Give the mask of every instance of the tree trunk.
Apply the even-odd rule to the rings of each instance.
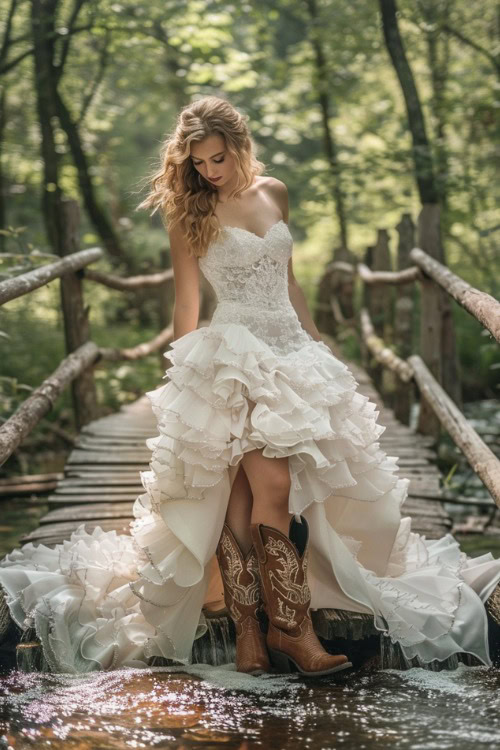
[[[434,0],[429,0],[420,6],[426,25],[426,35],[432,90],[431,106],[434,120],[434,134],[436,173],[436,185],[439,199],[442,209],[442,222],[445,236],[448,232],[449,221],[448,214],[448,181],[449,161],[446,140],[446,88],[448,75],[449,53],[449,37],[442,32],[449,20],[450,11],[449,0],[445,0],[441,5],[436,5]]]
[[[330,126],[330,107],[329,84],[326,60],[321,38],[319,31],[321,29],[316,0],[307,0],[307,6],[312,21],[311,36],[311,42],[315,56],[316,74],[315,88],[322,117],[324,148],[332,179],[333,198],[339,225],[340,246],[348,249],[348,236],[347,221],[345,209],[345,198],[343,193],[338,155],[338,150],[334,134]]]
[[[5,229],[7,221],[6,212],[6,188],[3,167],[3,154],[4,136],[6,120],[5,111],[6,113],[6,90],[3,86],[0,95],[0,229]],[[5,235],[0,234],[0,252],[5,252]]]
[[[57,254],[62,255],[62,212],[60,208],[62,195],[59,183],[59,156],[56,150],[53,123],[56,116],[56,109],[53,95],[54,85],[52,80],[56,75],[52,64],[54,47],[55,17],[59,0],[32,0],[31,11],[31,19],[34,49],[34,75],[38,117],[41,134],[41,153],[44,167],[42,191],[42,209],[48,240]]]
[[[408,62],[398,25],[396,0],[379,0],[381,10],[384,35],[388,51],[400,83],[406,106],[408,121],[413,143],[413,157],[418,191],[423,208],[419,218],[419,244],[424,250],[442,263],[446,264],[441,236],[439,193],[435,178],[431,148],[427,136],[424,116],[412,71]],[[439,339],[431,345],[438,348],[441,360],[438,366],[435,362],[426,362],[451,398],[461,405],[461,391],[454,325],[450,300],[444,291],[436,289],[436,313],[441,315],[440,321],[434,321],[439,330]],[[421,304],[426,305],[424,292]]]
[[[434,174],[431,149],[427,136],[424,117],[413,74],[407,59],[403,43],[400,35],[396,13],[397,9],[395,0],[379,0],[382,17],[383,32],[387,48],[400,83],[406,106],[413,147],[413,158],[415,167],[416,177],[421,203],[436,203],[438,199]]]
[[[0,98],[0,229],[5,229],[7,224],[6,209],[6,188],[3,169],[3,153],[4,135],[6,123],[6,98],[7,87],[4,74],[4,81],[1,89]],[[0,47],[0,66],[4,65],[7,58],[12,39],[12,30],[14,17],[17,7],[17,0],[11,0],[9,9],[2,21],[3,31],[3,36]],[[5,234],[0,235],[0,252],[4,252],[5,248]]]
[[[90,219],[103,242],[108,253],[114,258],[126,260],[126,255],[116,234],[108,218],[96,199],[93,184],[89,172],[87,157],[82,146],[79,130],[71,115],[56,86],[53,91],[56,107],[57,115],[61,125],[67,136],[70,149],[77,171],[79,184],[85,206]]]

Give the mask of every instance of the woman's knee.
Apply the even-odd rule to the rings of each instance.
[[[231,487],[230,499],[241,498],[247,500],[252,498],[252,491],[246,474],[242,464],[240,463]]]
[[[277,499],[282,498],[288,500],[291,484],[288,468],[284,469],[283,468],[279,471],[273,472],[269,472],[266,477],[264,493]]]
[[[245,468],[252,490],[253,498],[253,502],[258,504],[262,503],[280,506],[287,505],[290,491],[291,483],[288,465],[288,459],[278,459],[253,456]]]

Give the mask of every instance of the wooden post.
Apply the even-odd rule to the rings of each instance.
[[[394,342],[397,354],[405,361],[413,352],[414,293],[414,282],[402,285],[397,285],[396,290],[394,325]],[[415,227],[410,215],[405,212],[396,228],[399,236],[397,255],[397,270],[403,270],[413,265],[409,254],[414,245]],[[397,378],[395,386],[394,403],[393,407],[396,418],[405,424],[410,425],[410,411],[412,403],[413,386]]]
[[[82,282],[83,272],[79,271],[62,276],[60,281],[61,301],[64,323],[66,347],[67,354],[73,352],[89,340],[88,308],[84,306],[83,287]],[[78,376],[71,384],[73,406],[77,430],[98,417],[97,400],[93,370],[90,366]],[[77,202],[73,200],[66,200],[61,202],[63,235],[61,246],[65,255],[79,251],[78,244],[79,210]]]
[[[430,371],[460,409],[462,404],[451,303],[447,293],[428,277],[424,277],[420,285],[420,354]],[[418,246],[432,257],[444,263],[444,256],[440,234],[440,207],[436,204],[424,204],[418,219]],[[425,400],[421,399],[417,430],[422,433],[432,435],[437,440],[441,430],[439,421]]]
[[[374,285],[367,294],[368,307],[375,331],[389,345],[392,341],[392,300],[394,291],[391,285]],[[371,251],[371,271],[392,271],[392,264],[390,255],[387,230],[379,229],[377,233],[377,240]],[[378,391],[384,396],[392,395],[394,388],[394,375],[378,363],[373,363],[369,369],[369,373],[373,379]]]
[[[334,337],[343,331],[342,319],[352,322],[354,315],[354,298],[355,278],[353,274],[341,269],[336,269],[325,273],[320,282],[318,290],[315,322],[319,330],[327,333]],[[333,262],[345,262],[350,264],[355,268],[358,259],[354,253],[345,247],[339,246],[334,249]],[[339,313],[338,317],[333,313],[331,301],[333,296]]]

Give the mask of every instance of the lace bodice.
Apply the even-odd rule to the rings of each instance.
[[[207,254],[198,261],[200,269],[215,291],[218,303],[213,315],[211,325],[237,323],[244,325],[253,333],[268,344],[276,353],[283,354],[297,350],[312,340],[311,336],[304,330],[290,301],[288,290],[288,261],[292,254],[293,239],[286,223],[281,220],[271,226],[263,238],[240,227],[225,226],[218,237],[208,248]]]

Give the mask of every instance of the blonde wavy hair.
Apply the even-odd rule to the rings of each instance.
[[[222,228],[215,212],[218,196],[216,188],[197,171],[189,156],[191,143],[201,141],[211,135],[219,135],[223,137],[227,151],[234,158],[238,178],[236,187],[227,199],[238,198],[244,190],[251,186],[255,175],[261,174],[267,166],[255,157],[255,146],[247,125],[248,115],[241,114],[228,100],[212,95],[201,98],[183,107],[178,114],[175,129],[169,133],[162,144],[160,155],[160,164],[147,179],[151,190],[136,209],[152,209],[151,216],[159,209],[165,226],[172,228],[178,224],[182,227],[190,255],[204,257],[210,243],[217,238]]]

